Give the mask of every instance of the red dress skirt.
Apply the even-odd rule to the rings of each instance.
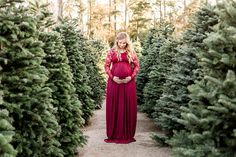
[[[109,79],[108,79],[106,95],[106,125],[107,139],[105,139],[105,142],[123,143],[127,143],[134,142],[135,138],[134,139],[135,134],[137,118],[137,106],[136,87],[136,83],[134,78],[137,73],[139,69],[139,65],[137,59],[133,69],[131,64],[128,62],[127,53],[121,54],[121,58],[119,61],[116,54],[113,50],[108,58],[106,63],[106,71],[108,70]],[[113,75],[123,79],[128,76],[132,77],[131,81],[127,83],[118,84],[112,80]],[[112,63],[112,69],[109,68]],[[110,64],[108,60],[109,60],[110,58]]]

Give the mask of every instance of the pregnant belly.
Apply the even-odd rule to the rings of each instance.
[[[131,65],[125,62],[120,62],[115,64],[114,63],[112,70],[113,77],[114,76],[116,76],[120,78],[121,79],[123,79],[128,76],[131,76],[132,72],[132,68]]]

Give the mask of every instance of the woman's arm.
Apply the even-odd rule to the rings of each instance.
[[[107,55],[105,63],[105,72],[108,74],[109,78],[113,79],[113,74],[112,76],[111,69],[110,68],[112,59],[111,52],[110,50],[107,54]]]
[[[139,61],[137,56],[136,53],[133,57],[134,68],[133,72],[131,76],[132,79],[136,76],[140,69]]]

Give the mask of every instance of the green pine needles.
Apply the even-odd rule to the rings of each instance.
[[[194,84],[188,87],[190,92],[190,96],[191,100],[188,107],[182,107],[181,119],[178,121],[185,126],[186,130],[183,130],[174,135],[174,138],[169,142],[174,146],[173,155],[177,157],[203,157],[207,156],[218,157],[224,157],[235,156],[236,152],[235,120],[236,108],[235,100],[236,94],[235,71],[236,73],[235,64],[235,51],[236,47],[235,38],[236,31],[235,26],[236,20],[236,3],[230,0],[226,0],[218,5],[214,11],[219,15],[219,24],[215,25],[212,33],[210,33],[204,41],[208,49],[199,53],[199,64],[203,69],[202,79],[201,79]]]
[[[3,103],[3,91],[1,90],[0,93],[0,128],[0,146],[1,150],[0,152],[0,156],[4,156],[15,157],[17,153],[17,152],[13,147],[11,143],[12,141],[12,139],[15,134],[15,129],[12,125],[12,118],[9,117],[9,111],[2,105]],[[1,89],[3,88],[2,87],[0,83],[0,85]],[[0,82],[1,83],[1,79]]]
[[[92,112],[95,108],[95,103],[93,99],[91,98],[92,96],[92,92],[91,88],[88,83],[88,79],[87,70],[85,64],[85,59],[83,55],[83,53],[80,49],[80,44],[83,44],[83,41],[80,41],[79,36],[79,35],[75,26],[73,23],[65,22],[54,29],[62,35],[63,43],[67,52],[67,55],[69,60],[69,64],[72,70],[73,75],[75,83],[74,84],[78,97],[82,104],[83,117],[86,121],[86,124],[92,115]]]
[[[96,105],[101,106],[103,98],[105,86],[105,82],[99,70],[97,63],[99,62],[94,54],[89,51],[96,49],[89,46],[90,40],[85,38],[77,28],[69,23],[63,23],[53,30],[54,21],[52,21],[51,14],[44,8],[48,5],[42,5],[38,3],[32,4],[27,8],[16,2],[23,2],[18,0],[4,0],[0,2],[0,80],[0,125],[0,156],[17,157],[44,157],[48,156],[53,157],[74,157],[78,147],[84,146],[87,141],[87,137],[83,134],[81,129],[89,120]]]
[[[78,145],[79,146],[83,146],[87,141],[85,137],[82,133],[80,129],[84,123],[84,119],[82,119],[81,103],[78,99],[78,97],[75,91],[73,76],[72,71],[70,67],[65,48],[62,42],[62,38],[59,33],[55,32],[40,33],[40,40],[44,42],[45,44],[43,48],[46,54],[43,64],[50,72],[48,82],[47,80],[46,85],[52,89],[52,97],[53,101],[52,102],[53,106],[57,109],[55,113],[56,117],[61,128],[60,133],[57,139],[60,143],[60,147],[63,151],[62,155],[69,156],[73,156]]]
[[[13,118],[13,125],[15,129],[15,135],[13,139],[12,144],[18,152],[19,156],[29,157],[40,156],[56,156],[60,150],[58,147],[60,144],[56,137],[60,129],[56,118],[54,115],[55,109],[51,103],[52,99],[51,98],[52,90],[44,85],[48,79],[49,72],[45,67],[41,65],[45,54],[42,48],[43,43],[38,40],[38,33],[36,27],[36,21],[33,17],[29,16],[24,8],[12,6],[6,9],[7,11],[2,10],[1,19],[0,35],[1,51],[0,56],[1,60],[0,64],[2,68],[1,77],[2,75],[3,99],[3,105],[9,112],[9,116]]]

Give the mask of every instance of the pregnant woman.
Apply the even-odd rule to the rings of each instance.
[[[105,70],[109,77],[107,82],[106,101],[106,129],[107,137],[104,141],[108,143],[115,143],[126,144],[135,141],[135,135],[137,116],[137,109],[136,86],[135,77],[138,72],[140,68],[139,63],[137,56],[133,50],[129,35],[125,32],[121,32],[117,35],[114,46],[107,54],[105,66]]]

